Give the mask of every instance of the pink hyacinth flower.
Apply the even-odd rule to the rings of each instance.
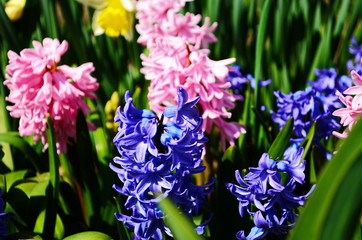
[[[214,61],[208,58],[209,51],[207,47],[208,43],[217,41],[213,33],[218,23],[211,24],[209,18],[205,18],[203,26],[199,26],[202,16],[189,13],[184,14],[178,13],[188,0],[138,0],[136,6],[137,12],[136,16],[139,22],[136,27],[140,35],[138,42],[147,46],[149,50],[149,55],[141,54],[143,68],[141,70],[147,80],[151,81],[149,89],[148,99],[150,100],[150,108],[158,113],[162,113],[165,107],[175,105],[177,101],[175,93],[179,86],[186,90],[190,98],[200,97],[199,104],[203,119],[203,131],[211,132],[213,125],[220,129],[222,148],[225,149],[225,140],[234,145],[234,139],[239,137],[241,132],[245,133],[245,127],[237,122],[230,123],[225,120],[231,117],[231,113],[227,111],[235,107],[234,102],[243,98],[228,92],[231,84],[225,80],[228,73],[227,65],[232,63],[236,60],[232,58],[219,61]]]
[[[5,99],[15,105],[7,106],[11,117],[20,118],[19,125],[19,132],[21,136],[34,136],[34,143],[36,143],[41,139],[44,145],[43,152],[47,147],[47,141],[45,133],[47,127],[46,122],[46,117],[49,113],[53,122],[56,136],[57,154],[67,151],[68,138],[76,139],[76,121],[77,113],[79,109],[85,114],[91,110],[82,99],[83,97],[96,98],[95,92],[99,86],[96,79],[90,75],[94,70],[93,63],[86,63],[78,67],[71,67],[64,65],[58,66],[62,56],[67,50],[68,44],[65,40],[61,43],[56,39],[45,38],[42,43],[33,40],[34,49],[25,49],[21,51],[19,55],[12,51],[8,52],[9,63],[6,68],[6,80],[4,83],[10,90],[10,95]],[[88,126],[92,129],[96,128],[90,122]]]
[[[333,115],[341,118],[340,123],[346,128],[343,133],[333,132],[333,135],[339,138],[346,138],[354,125],[360,117],[362,112],[362,77],[356,72],[352,70],[351,74],[353,81],[356,86],[352,86],[343,92],[344,94],[353,95],[355,96],[342,96],[344,95],[337,90],[336,94],[344,105],[347,107],[343,108],[337,110],[333,112]]]
[[[239,137],[241,132],[245,133],[245,127],[237,123],[230,123],[225,120],[231,117],[231,113],[226,110],[235,107],[234,101],[241,99],[241,96],[231,94],[228,90],[232,84],[226,81],[228,71],[227,65],[232,63],[236,60],[232,58],[219,61],[214,61],[208,58],[209,50],[204,49],[198,50],[191,50],[185,40],[179,37],[167,37],[161,37],[156,40],[156,43],[150,46],[150,55],[141,55],[143,68],[141,70],[147,80],[151,80],[148,97],[150,101],[150,108],[161,114],[165,107],[176,104],[176,96],[174,94],[178,87],[184,88],[187,92],[190,98],[200,97],[199,103],[204,121],[202,129],[210,133],[213,125],[216,125],[220,130],[222,147],[225,148],[225,140],[234,145],[234,139]]]
[[[157,1],[144,0],[138,1],[136,6],[137,12],[136,16],[139,22],[136,26],[136,28],[140,36],[137,41],[141,44],[149,46],[155,42],[157,38],[170,36],[181,37],[195,49],[206,48],[209,42],[217,42],[217,40],[213,33],[217,26],[217,22],[210,25],[210,19],[206,17],[203,26],[198,25],[202,19],[201,15],[195,15],[191,13],[186,13],[185,15],[176,13],[184,6],[186,1],[164,0],[155,0]]]

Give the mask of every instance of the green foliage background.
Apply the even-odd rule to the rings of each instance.
[[[94,10],[83,6],[74,0],[28,0],[22,18],[15,22],[10,22],[4,11],[5,0],[0,0],[0,82],[5,81],[5,67],[8,63],[7,52],[12,50],[18,53],[25,48],[32,47],[32,40],[41,41],[45,36],[69,41],[69,49],[62,59],[62,64],[77,65],[90,61],[94,63],[96,70],[93,75],[99,80],[100,88],[97,92],[98,100],[88,102],[94,112],[86,117],[97,125],[97,130],[89,133],[83,116],[78,117],[77,143],[71,147],[68,154],[56,155],[54,142],[49,141],[49,151],[42,153],[40,144],[34,145],[31,137],[20,137],[17,131],[18,119],[11,119],[5,107],[8,89],[0,83],[0,140],[2,148],[0,152],[0,184],[7,202],[6,211],[16,214],[7,222],[9,239],[111,239],[130,239],[130,234],[121,223],[116,221],[113,212],[123,212],[124,197],[116,195],[110,186],[117,181],[116,176],[107,165],[117,153],[112,143],[113,134],[105,128],[106,118],[104,107],[113,92],[117,91],[122,99],[126,90],[132,91],[137,108],[147,108],[147,90],[149,82],[145,81],[139,71],[141,67],[140,54],[146,50],[134,41],[128,42],[121,38],[111,38],[105,35],[94,37],[91,27],[91,17]],[[241,219],[237,211],[237,201],[224,187],[224,182],[234,182],[234,170],[255,166],[262,153],[268,152],[277,156],[287,147],[287,139],[292,130],[288,124],[278,135],[278,127],[271,119],[269,114],[256,110],[263,105],[275,110],[274,90],[280,90],[284,93],[304,89],[308,80],[314,80],[314,68],[336,68],[339,74],[347,74],[346,61],[351,57],[348,51],[351,37],[355,36],[358,43],[362,43],[362,0],[319,0],[311,1],[289,0],[196,0],[187,4],[184,10],[210,17],[212,21],[219,22],[215,34],[219,42],[210,45],[212,60],[235,57],[243,73],[252,73],[256,80],[272,78],[272,84],[262,89],[247,89],[244,101],[238,103],[233,112],[233,119],[247,125],[247,134],[241,136],[237,145],[222,152],[219,146],[216,129],[209,138],[205,165],[209,165],[209,173],[217,178],[207,211],[215,212],[205,238],[214,239],[234,239],[237,231],[248,227],[248,219]],[[320,158],[310,143],[314,133],[314,126],[305,141],[308,178],[306,189],[317,183],[316,188],[305,208],[300,209],[301,217],[288,239],[361,239],[360,217],[362,201],[362,165],[362,149],[360,138],[362,127],[360,122],[345,142],[338,142],[333,138],[324,144],[334,150],[342,146],[330,162]],[[173,205],[166,202],[160,207],[170,215],[169,224],[173,226],[188,227]],[[175,239],[191,239],[193,232],[189,237],[174,229]],[[49,122],[48,138],[52,139],[52,131]]]

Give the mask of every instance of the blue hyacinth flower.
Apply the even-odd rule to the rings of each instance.
[[[115,157],[110,167],[117,175],[122,184],[112,186],[117,192],[128,197],[124,207],[130,210],[131,215],[116,213],[116,218],[121,221],[133,232],[136,239],[162,239],[163,231],[170,236],[173,236],[164,221],[164,216],[157,203],[164,197],[170,198],[189,218],[200,213],[200,209],[206,202],[206,195],[210,193],[212,189],[213,180],[202,186],[194,185],[192,174],[202,172],[205,168],[202,164],[202,152],[206,138],[201,130],[202,118],[196,106],[199,98],[188,101],[188,95],[184,89],[178,88],[178,105],[166,108],[163,114],[159,117],[149,110],[141,110],[134,107],[133,100],[128,91],[125,96],[126,103],[123,109],[119,108],[115,121],[119,123],[119,130],[113,141],[121,156]],[[206,224],[200,224],[194,227],[201,235]]]
[[[312,188],[308,194],[300,196],[293,194],[297,184],[303,184],[305,176],[304,173],[305,165],[305,161],[300,159],[303,153],[303,149],[299,149],[292,160],[288,160],[276,161],[268,156],[265,152],[259,161],[258,168],[250,167],[248,172],[243,178],[238,170],[234,173],[238,184],[226,183],[227,189],[239,200],[239,212],[242,218],[247,213],[253,218],[254,226],[246,237],[244,231],[239,231],[236,235],[238,239],[260,239],[270,233],[278,235],[285,234],[294,226],[297,216],[296,209],[300,206],[304,205],[306,199],[314,189]]]

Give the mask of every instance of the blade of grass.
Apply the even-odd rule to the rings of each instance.
[[[285,150],[289,145],[290,137],[293,131],[293,126],[294,122],[293,118],[290,118],[286,123],[275,139],[270,148],[268,152],[270,158],[277,160],[278,159],[282,159]]]
[[[2,34],[2,35],[5,39],[6,43],[11,45],[9,47],[15,51],[21,50],[20,49],[20,44],[19,42],[16,34],[8,17],[7,16],[5,11],[3,7],[0,7],[0,30]]]
[[[43,23],[45,26],[46,32],[46,36],[53,38],[58,38],[57,27],[56,23],[55,10],[55,4],[54,6],[55,1],[43,0],[41,0],[40,3],[41,3],[42,11],[44,19]]]
[[[306,156],[309,151],[309,150],[314,138],[316,127],[316,122],[314,122],[311,127],[306,137],[303,141],[301,145],[302,146],[304,147],[304,151],[302,156],[301,159],[305,159]]]
[[[343,0],[341,6],[339,6],[339,12],[338,10],[337,20],[334,26],[334,30],[333,35],[335,37],[341,35],[342,29],[344,24],[346,20],[347,15],[349,10],[350,2],[349,0]]]
[[[262,60],[262,56],[264,47],[265,35],[266,31],[267,21],[269,18],[269,11],[271,4],[271,0],[267,0],[264,4],[261,16],[261,19],[258,27],[256,40],[255,61],[254,75],[255,81],[255,104],[257,107],[258,99],[258,82],[262,75],[261,72]]]
[[[304,210],[300,216],[294,229],[289,236],[289,239],[297,240],[302,239],[319,239],[323,240],[352,239],[359,221],[362,207],[362,196],[360,192],[362,188],[362,160],[362,143],[360,140],[360,133],[362,130],[362,121],[359,121],[354,127],[345,141],[342,146],[323,171],[320,177],[316,187],[309,200]]]
[[[162,199],[159,205],[162,210],[165,214],[165,219],[166,223],[170,228],[175,240],[191,240],[189,239],[198,240],[202,240],[203,238],[198,235],[194,229],[193,224],[183,215],[180,212],[169,199],[165,198],[166,199]]]
[[[9,119],[8,114],[6,108],[5,99],[2,97],[0,99],[0,135],[9,131]],[[2,161],[11,171],[14,170],[14,164],[11,149],[9,143],[4,142],[0,145],[2,145],[4,152],[5,155]],[[5,96],[3,84],[0,84],[0,96],[4,96]]]
[[[101,205],[99,197],[99,193],[101,192],[97,176],[98,167],[98,160],[89,135],[87,123],[82,111],[79,110],[77,116],[77,141],[76,145],[77,155],[78,160],[76,164],[80,165],[74,169],[79,169],[79,180],[83,191],[86,214],[86,220],[87,224],[92,225],[100,222],[100,209]]]
[[[9,132],[7,133],[0,133],[0,142],[6,143],[11,145],[17,148],[23,152],[24,154],[28,156],[31,162],[35,169],[38,173],[42,172],[44,170],[42,166],[39,163],[40,156],[36,153],[36,152],[25,140],[20,137],[19,137],[17,132]]]

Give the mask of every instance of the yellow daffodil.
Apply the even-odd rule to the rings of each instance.
[[[95,35],[99,35],[104,33],[112,37],[117,37],[120,35],[124,36],[127,40],[131,40],[133,37],[133,32],[134,14],[135,8],[134,3],[130,0],[77,0],[77,1],[95,9],[92,22],[92,28]]]
[[[26,0],[9,0],[5,5],[5,11],[8,17],[11,21],[15,21],[19,19],[22,15],[26,2]]]
[[[118,127],[118,123],[115,123],[114,120],[115,115],[120,102],[120,98],[118,92],[113,92],[113,93],[109,101],[108,100],[105,106],[105,110],[107,122],[106,123],[106,128],[111,131],[117,132]]]

